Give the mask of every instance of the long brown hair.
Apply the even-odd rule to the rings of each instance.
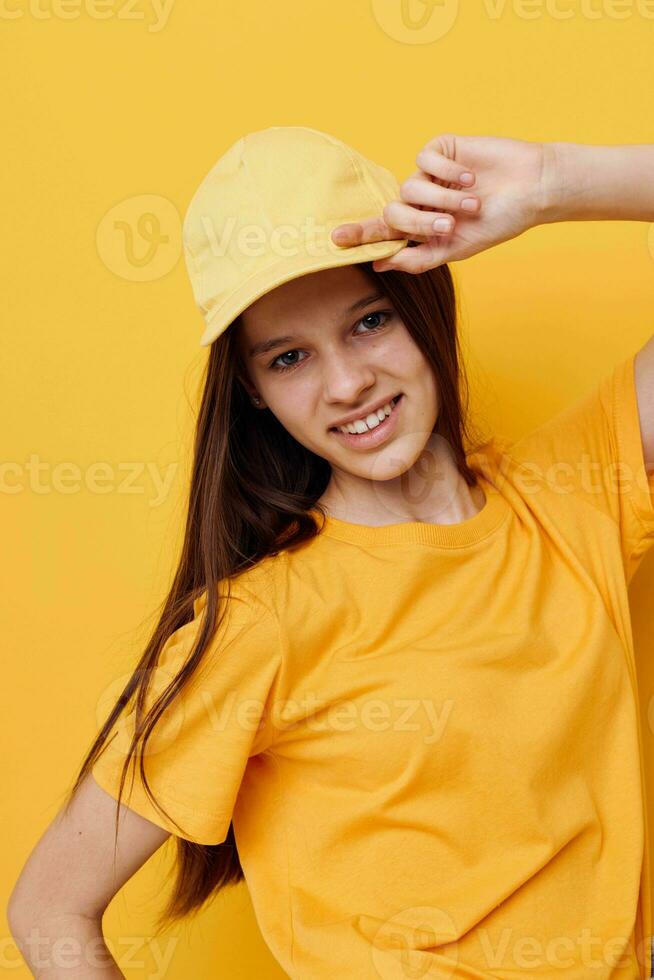
[[[145,790],[158,809],[165,813],[152,794],[144,772],[145,745],[159,717],[191,678],[223,616],[218,620],[220,582],[284,548],[294,548],[315,536],[320,528],[307,512],[317,504],[330,479],[330,464],[297,442],[269,411],[255,410],[239,377],[246,374],[235,340],[239,317],[211,345],[203,379],[201,401],[194,439],[194,454],[183,543],[177,570],[152,636],[138,664],[88,752],[65,803],[67,810],[77,789],[101,753],[114,724],[130,703],[135,709],[136,727],[122,772],[116,812],[116,839],[118,834],[119,805],[131,757],[136,755]],[[376,274],[370,262],[360,264],[364,272],[384,292],[434,371],[441,406],[434,431],[447,440],[456,466],[469,487],[478,484],[476,475],[466,462],[466,446],[473,452],[482,442],[474,442],[467,410],[469,392],[460,350],[454,284],[447,265],[415,275],[395,270]],[[208,846],[177,837],[176,880],[169,901],[157,920],[157,931],[198,910],[223,887],[244,879],[231,822],[224,842]],[[205,614],[189,660],[143,717],[151,678],[168,636],[193,618],[193,601],[207,590]]]

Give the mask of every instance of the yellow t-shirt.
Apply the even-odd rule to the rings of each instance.
[[[233,606],[213,642],[206,669],[167,721],[167,730],[146,763],[152,788],[191,841],[219,844],[233,821],[238,849],[261,933],[286,973],[297,980],[517,977],[610,980],[648,978],[651,912],[642,744],[627,586],[654,536],[653,484],[644,467],[631,355],[573,405],[514,443],[496,438],[468,459],[480,476],[487,503],[476,515],[455,525],[407,522],[375,527],[328,518],[319,535],[304,546],[267,559],[232,582]],[[160,665],[170,679],[188,653],[206,602],[196,599],[195,619],[170,637]],[[122,755],[111,750],[94,766],[96,780],[113,795]],[[137,782],[128,802],[138,813],[178,834],[153,807]]]

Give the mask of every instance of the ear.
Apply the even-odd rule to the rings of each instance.
[[[241,383],[250,399],[260,398],[256,388],[247,377],[240,373],[237,373],[237,380]],[[262,398],[261,400],[261,404],[252,407],[264,407]]]

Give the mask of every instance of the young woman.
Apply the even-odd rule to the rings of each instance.
[[[186,260],[210,348],[199,413],[185,537],[178,569],[151,642],[82,765],[64,815],[37,865],[52,868],[72,853],[70,820],[87,827],[121,797],[120,864],[110,872],[87,844],[76,907],[68,884],[67,907],[101,915],[113,893],[170,833],[178,840],[178,877],[160,926],[198,910],[224,886],[245,877],[263,936],[286,973],[297,978],[501,977],[641,979],[650,976],[650,876],[638,700],[627,586],[654,536],[654,339],[619,364],[577,402],[515,442],[474,432],[467,408],[450,263],[546,222],[601,218],[654,221],[654,146],[597,146],[447,135],[432,139],[415,158],[420,169],[397,189],[385,171],[329,135],[303,127],[271,127],[235,143],[202,182],[185,219]],[[128,793],[122,796],[128,765],[138,757]],[[259,251],[242,230],[258,229]]]

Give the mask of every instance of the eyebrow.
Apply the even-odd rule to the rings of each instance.
[[[290,345],[295,342],[295,338],[289,335],[266,339],[254,345],[249,351],[249,357],[253,358],[278,348]],[[358,300],[348,307],[343,312],[343,317],[348,316],[372,303],[384,298],[385,294],[379,290]]]

